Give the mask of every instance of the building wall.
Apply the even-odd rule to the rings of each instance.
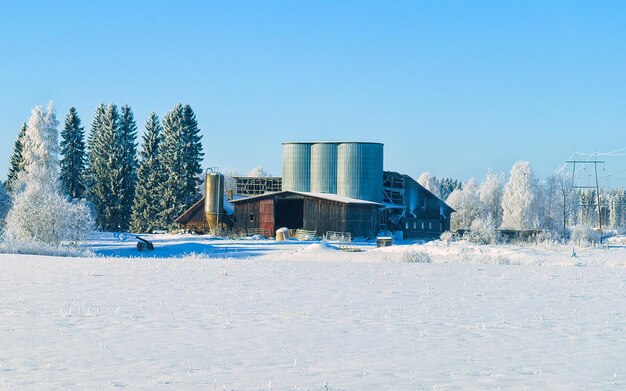
[[[347,204],[311,197],[300,197],[303,201],[302,227],[287,227],[292,229],[299,228],[316,231],[319,236],[328,231],[337,231],[350,232],[353,237],[372,237],[377,234],[379,227],[379,210],[377,205]],[[293,195],[278,195],[274,197],[235,202],[235,217],[234,228],[237,233],[246,233],[249,228],[263,228],[264,222],[270,219],[260,217],[264,212],[263,204],[281,197],[294,199]],[[279,213],[280,201],[274,201],[272,212],[274,217]],[[272,225],[272,233],[279,227]],[[265,209],[266,214],[270,209]],[[276,220],[272,219],[272,223]]]
[[[242,203],[235,204],[234,211],[234,220],[233,224],[234,230],[238,233],[247,233],[249,228],[260,228],[260,202],[246,202]]]
[[[322,234],[328,231],[347,231],[346,218],[346,204],[313,198],[305,198],[304,203],[304,228],[308,230],[313,230],[318,231],[318,234]]]

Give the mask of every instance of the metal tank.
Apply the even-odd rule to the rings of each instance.
[[[413,180],[405,177],[404,201],[406,210],[413,215],[419,204],[419,194],[418,187],[417,183]]]
[[[207,169],[205,181],[205,201],[204,208],[205,218],[209,229],[213,229],[221,223],[224,198],[224,176],[215,169]]]
[[[311,147],[312,143],[293,143],[287,142],[283,144],[283,160],[282,183],[282,190],[293,191],[310,192],[311,152]]]
[[[382,203],[383,199],[383,144],[379,143],[372,143],[350,142],[348,143],[341,143],[338,145],[337,168],[337,194],[348,197]]]
[[[337,165],[338,143],[322,142],[324,143],[314,143],[311,147],[310,191],[312,192],[337,194]]]

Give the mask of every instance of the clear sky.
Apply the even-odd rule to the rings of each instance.
[[[192,105],[204,135],[205,165],[236,169],[243,173],[260,164],[274,175],[281,175],[281,141],[338,140],[376,141],[385,143],[385,168],[417,176],[423,170],[440,177],[481,178],[488,168],[506,172],[517,159],[528,159],[539,175],[548,175],[575,151],[611,151],[626,146],[626,2],[622,1],[356,1],[222,1],[171,1],[9,1],[0,3],[0,176],[5,177],[14,138],[33,106],[54,100],[61,122],[70,106],[76,106],[87,131],[98,102],[132,105],[141,131],[150,110],[161,116],[178,102]],[[626,155],[609,159],[606,173],[626,170]]]

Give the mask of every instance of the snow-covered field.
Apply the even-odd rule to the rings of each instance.
[[[192,236],[157,236],[155,252],[148,258],[135,257],[134,241],[122,243],[105,234],[85,244],[99,256],[92,258],[65,258],[0,254],[0,389],[8,389],[257,390],[302,390],[525,389],[626,389],[626,248],[576,249],[578,257],[571,258],[572,247],[488,246],[437,242],[377,249],[372,244],[360,244],[361,252],[342,252],[322,243],[211,240]],[[426,252],[433,263],[408,263],[403,261],[427,259]]]

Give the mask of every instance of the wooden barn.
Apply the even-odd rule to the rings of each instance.
[[[410,176],[390,171],[385,171],[383,176],[384,180],[383,186],[384,202],[387,207],[385,214],[386,228],[393,231],[402,230],[405,238],[435,238],[440,236],[442,232],[450,231],[450,219],[454,209],[421,185]]]
[[[314,231],[321,235],[328,231],[350,232],[353,237],[374,238],[379,231],[381,210],[384,206],[378,203],[346,197],[334,194],[288,191],[280,191],[230,201],[234,205],[233,226],[236,232],[245,233],[252,229],[263,229],[273,235],[278,228],[285,227],[292,229],[302,229]]]

